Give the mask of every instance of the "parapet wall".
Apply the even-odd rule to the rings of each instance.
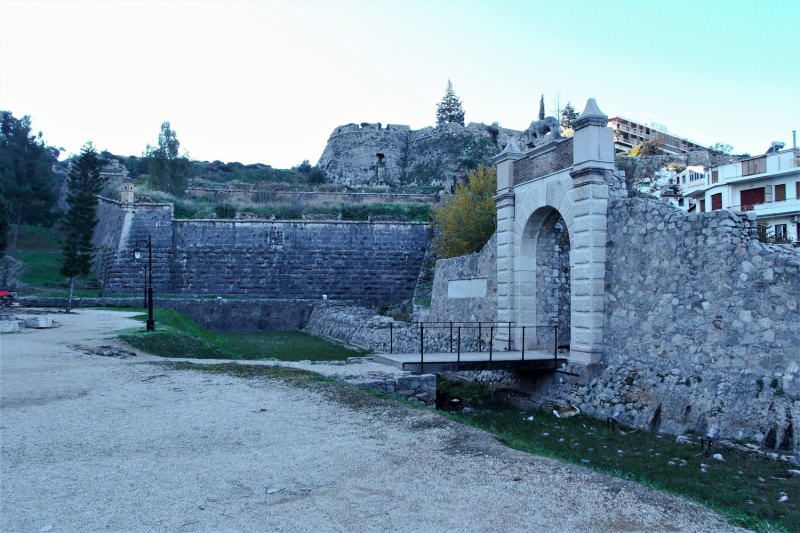
[[[153,245],[153,281],[156,292],[161,294],[230,296],[280,298],[345,299],[371,304],[394,303],[411,297],[429,238],[429,227],[422,223],[382,223],[329,221],[173,220],[170,204],[123,204],[103,199],[99,210],[101,220],[95,236],[95,245],[100,249],[95,268],[106,292],[136,294],[142,290],[147,253],[137,262],[131,254],[137,240],[151,236]]]
[[[767,245],[757,242],[755,218],[725,211],[691,215],[654,200],[619,198],[609,201],[605,289],[603,366],[590,383],[566,384],[560,394],[589,413],[604,416],[618,407],[623,409],[623,419],[632,425],[676,433],[690,428],[702,431],[715,424],[721,428],[723,438],[756,440],[771,449],[790,451],[800,448],[798,399],[800,395],[800,309],[800,253],[787,245]]]

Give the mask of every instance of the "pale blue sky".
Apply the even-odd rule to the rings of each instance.
[[[170,120],[184,148],[196,159],[267,163],[280,168],[319,158],[331,131],[340,124],[367,122],[407,124],[416,129],[434,124],[436,106],[450,78],[464,105],[467,120],[524,130],[537,113],[540,94],[544,94],[549,114],[554,114],[557,95],[582,110],[587,98],[595,97],[604,113],[660,122],[677,134],[703,144],[728,142],[739,152],[763,153],[772,141],[792,142],[792,129],[800,129],[800,10],[795,2],[653,2],[647,1],[449,2],[375,1],[157,2],[58,2],[0,0],[0,108],[34,116],[34,127],[43,131],[48,142],[75,153],[87,139],[115,153],[140,155],[147,143],[155,143],[161,121]]]

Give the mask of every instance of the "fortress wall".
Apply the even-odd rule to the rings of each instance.
[[[99,223],[94,235],[94,243],[98,249],[94,267],[95,273],[107,292],[122,292],[136,294],[143,290],[145,268],[148,261],[147,246],[141,242],[142,258],[137,261],[132,254],[138,240],[147,240],[149,235],[152,243],[153,261],[153,285],[156,292],[166,293],[171,289],[172,231],[172,205],[164,203],[151,203],[123,204],[117,201],[101,198],[98,208]]]
[[[289,200],[322,201],[347,204],[412,202],[416,201],[428,203],[437,203],[440,198],[438,193],[417,193],[349,192],[319,191],[261,191],[257,189],[215,189],[194,188],[186,190],[186,195],[190,197],[211,197],[215,202],[237,200],[247,200],[257,202],[276,200]]]
[[[678,433],[689,427],[704,431],[712,425],[720,426],[723,438],[750,439],[782,451],[800,450],[800,412],[796,404],[800,393],[800,253],[788,245],[764,245],[755,240],[756,219],[726,211],[689,214],[657,201],[621,198],[609,201],[605,290],[603,366],[591,382],[564,385],[560,395],[590,413],[605,416],[618,407],[623,409],[623,420],[635,426]]]
[[[210,331],[294,331],[305,327],[314,307],[321,303],[309,300],[257,299],[230,299],[164,298],[156,296],[154,302],[155,307],[173,309],[184,314]],[[133,297],[124,297],[74,298],[72,304],[74,308],[109,307],[117,307],[128,308],[132,311],[146,314],[147,310],[143,308],[143,296]],[[67,298],[51,298],[25,297],[20,299],[22,305],[29,307],[65,307]]]
[[[330,298],[381,303],[399,301],[411,297],[428,239],[428,225],[416,223],[394,224],[331,222],[283,222],[175,221],[174,267],[173,274],[175,292],[185,294],[254,295],[287,298],[321,298],[324,294]]]
[[[103,247],[98,254],[96,270],[106,293],[138,294],[143,289],[146,254],[137,262],[131,254],[137,239],[152,235],[154,287],[157,294],[209,295],[280,298],[316,298],[347,299],[370,304],[392,303],[411,298],[429,237],[429,227],[422,223],[376,223],[354,222],[190,220],[173,220],[170,204],[134,204],[135,208],[112,202],[105,205],[95,238]]]

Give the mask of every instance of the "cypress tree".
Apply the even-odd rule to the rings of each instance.
[[[103,181],[100,175],[101,166],[95,149],[90,141],[82,149],[81,154],[73,164],[67,180],[67,202],[70,206],[62,222],[61,228],[63,238],[61,274],[69,278],[69,293],[66,313],[70,313],[74,287],[74,278],[89,275],[96,250],[92,243],[93,234],[98,222],[96,211],[98,200],[96,196],[103,189]]]
[[[464,126],[464,113],[461,102],[453,90],[451,81],[448,78],[448,83],[445,95],[442,100],[437,106],[437,124],[440,125],[446,123],[456,123]]]
[[[539,110],[538,120],[544,120],[545,118],[545,107],[544,103],[543,94],[541,96]]]

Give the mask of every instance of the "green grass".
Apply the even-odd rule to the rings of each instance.
[[[366,355],[363,350],[353,349],[324,340],[301,331],[283,332],[229,332],[217,333],[209,331],[182,314],[170,309],[156,308],[153,313],[156,324],[156,332],[137,331],[120,335],[124,341],[137,348],[152,354],[164,357],[185,357],[201,359],[220,359],[253,360],[274,359],[286,361],[324,361],[345,360],[349,357]],[[142,314],[132,318],[145,322],[148,315]]]
[[[625,434],[607,429],[605,422],[582,415],[566,419],[558,419],[548,410],[521,411],[504,401],[510,391],[492,391],[483,384],[439,379],[437,392],[439,405],[446,405],[451,398],[458,398],[477,410],[476,414],[467,415],[452,413],[453,418],[497,435],[500,440],[513,448],[582,465],[694,500],[726,515],[735,524],[757,530],[779,529],[785,531],[800,531],[800,478],[788,476],[787,470],[794,467],[789,463],[752,458],[725,448],[716,448],[713,453],[722,453],[725,463],[709,457],[697,457],[699,446],[676,445],[674,436],[625,429]],[[788,501],[779,503],[782,491],[788,495]],[[709,465],[706,473],[701,472],[701,464]],[[533,415],[534,421],[526,420]]]
[[[45,297],[53,297],[66,296],[68,292],[68,279],[60,274],[61,245],[53,228],[47,228],[39,226],[27,226],[23,225],[20,230],[17,249],[8,253],[11,258],[22,262],[22,267],[15,277],[15,281],[30,286],[16,291],[21,295],[33,295]],[[76,280],[75,297],[96,297],[102,290],[94,274],[85,278]],[[9,242],[13,242],[13,227],[9,237]]]

